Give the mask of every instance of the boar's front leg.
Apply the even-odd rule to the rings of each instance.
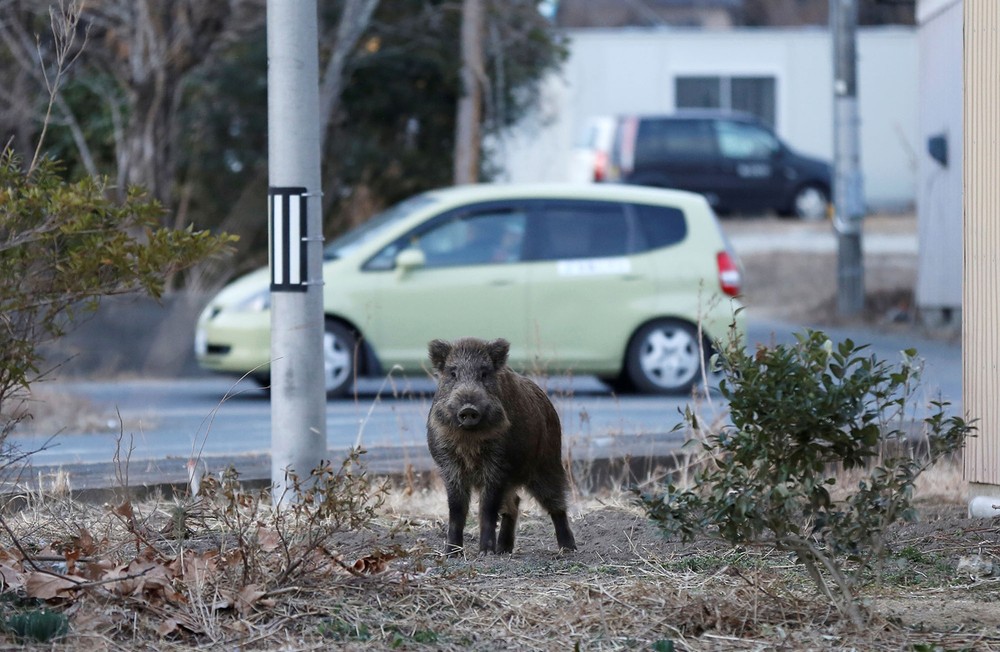
[[[464,532],[470,500],[470,491],[469,487],[456,483],[450,483],[446,485],[449,514],[447,541],[445,548],[445,554],[450,556],[461,553],[464,545]]]

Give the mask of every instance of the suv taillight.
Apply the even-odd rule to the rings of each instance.
[[[728,251],[722,251],[717,253],[717,264],[719,277],[720,287],[724,294],[734,297],[739,295],[742,287],[742,274],[733,257]]]
[[[594,153],[594,159],[593,182],[602,182],[607,180],[608,162],[608,156],[606,152],[598,151]]]

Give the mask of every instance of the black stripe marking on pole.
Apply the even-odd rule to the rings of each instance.
[[[269,264],[271,272],[271,291],[293,291],[304,292],[307,288],[306,229],[307,221],[307,189],[303,187],[270,187],[269,192]]]

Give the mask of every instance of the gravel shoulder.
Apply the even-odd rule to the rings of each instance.
[[[864,314],[849,320],[836,314],[838,277],[836,239],[831,222],[799,222],[770,217],[749,219],[729,218],[722,221],[722,227],[744,267],[744,301],[753,314],[764,318],[785,320],[820,326],[860,323],[888,330],[919,329],[923,335],[953,337],[956,333],[934,333],[918,324],[913,292],[917,281],[917,241],[916,218],[911,214],[878,215],[865,218],[862,235],[864,278],[866,300]]]

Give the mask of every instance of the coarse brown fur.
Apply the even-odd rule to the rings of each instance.
[[[560,549],[575,550],[576,546],[566,513],[567,478],[562,464],[561,429],[558,415],[546,393],[531,380],[515,372],[506,365],[510,343],[502,339],[487,341],[465,337],[452,343],[436,339],[429,344],[429,355],[439,381],[428,418],[428,446],[444,480],[449,503],[449,521],[446,552],[453,555],[463,548],[464,530],[472,489],[480,492],[480,552],[510,553],[513,549],[518,513],[518,487],[524,487],[551,516]],[[501,516],[499,538],[496,531]]]

